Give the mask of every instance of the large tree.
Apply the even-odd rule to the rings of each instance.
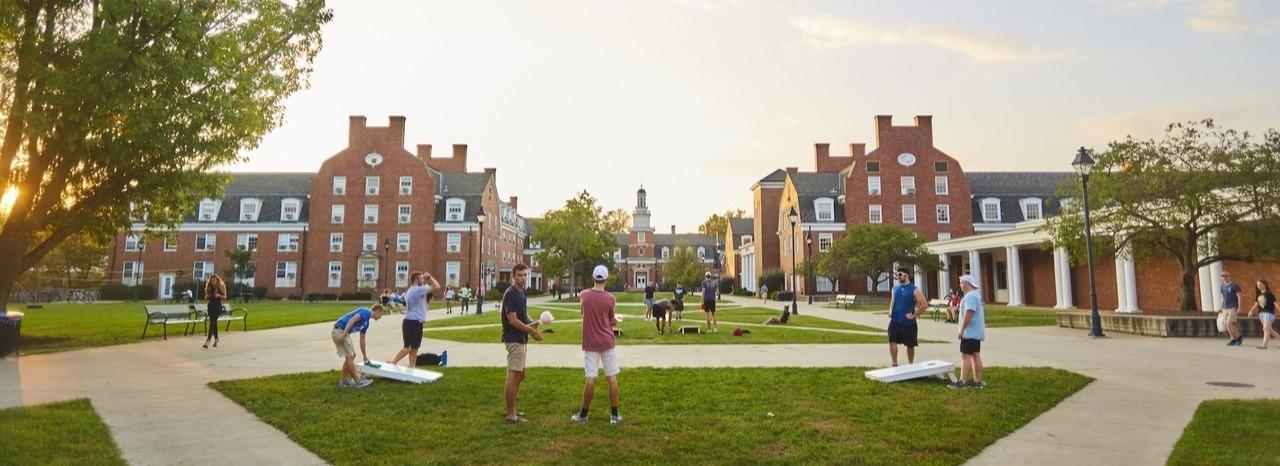
[[[936,271],[942,267],[941,260],[924,246],[925,241],[912,231],[900,226],[884,224],[866,224],[848,228],[844,236],[833,243],[829,251],[818,256],[817,274],[830,277],[850,277],[865,276],[872,281],[874,289],[889,276],[894,266],[911,268],[918,265],[928,271]]]
[[[698,228],[698,233],[716,238],[723,237],[726,233],[730,219],[744,218],[746,212],[741,209],[725,211],[723,214],[713,214],[702,224]]]
[[[671,252],[663,268],[664,276],[664,281],[674,284],[680,284],[690,289],[696,288],[703,281],[705,270],[705,264],[697,255],[687,240],[679,240]]]
[[[1170,124],[1161,140],[1128,138],[1110,143],[1104,152],[1090,152],[1095,160],[1088,185],[1096,255],[1105,256],[1117,253],[1117,245],[1130,245],[1120,253],[1140,257],[1162,257],[1175,259],[1180,267],[1180,311],[1195,311],[1198,268],[1223,260],[1257,261],[1274,259],[1280,244],[1280,235],[1275,235],[1280,202],[1280,131],[1267,130],[1260,141],[1243,132],[1221,128],[1211,120]],[[1076,262],[1082,262],[1085,254],[1082,202],[1071,202],[1056,216],[1048,219],[1045,228],[1056,244],[1067,246]],[[1059,195],[1081,200],[1083,192],[1079,182],[1061,188]]]
[[[594,266],[601,264],[613,267],[612,253],[618,248],[616,236],[605,228],[606,216],[595,198],[584,190],[577,196],[566,201],[565,206],[560,209],[548,211],[535,230],[531,240],[542,245],[544,250],[536,254],[537,261],[545,267],[550,264],[562,274],[567,273],[571,276],[571,284],[582,285],[578,278],[588,276]]]
[[[0,131],[0,193],[17,192],[15,201],[0,230],[0,310],[6,304],[13,280],[78,231],[108,239],[130,224],[131,216],[157,228],[175,225],[202,198],[216,195],[227,179],[210,171],[236,161],[281,121],[284,98],[305,86],[312,60],[321,47],[320,27],[332,17],[322,0],[207,0],[178,2],[165,0],[9,0],[0,3]]]
[[[624,209],[614,209],[606,213],[603,223],[603,229],[609,233],[618,234],[622,234],[627,233],[631,223],[631,217]]]

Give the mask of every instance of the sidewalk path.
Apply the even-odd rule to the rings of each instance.
[[[198,336],[0,360],[0,407],[36,404],[82,397],[91,398],[130,464],[323,464],[322,460],[205,385],[211,381],[334,369],[340,364],[329,340],[328,324],[323,323],[261,331],[224,333],[221,348],[201,350]],[[1280,358],[1280,350],[1257,351],[1249,341],[1243,348],[1227,347],[1218,339],[1165,339],[1119,335],[1095,341],[1079,331],[1049,327],[989,329],[983,352],[987,366],[1052,366],[1095,377],[1097,381],[975,457],[971,464],[1163,464],[1200,400],[1215,398],[1280,398],[1280,375],[1273,370]],[[624,367],[884,366],[889,358],[882,344],[772,344],[768,345],[627,345],[618,347]],[[502,366],[506,354],[500,344],[458,343],[427,338],[423,351],[449,350],[451,366]],[[373,359],[389,359],[400,346],[399,315],[390,315],[372,325],[367,346]],[[582,355],[578,345],[535,345],[529,351],[529,366],[580,367]],[[888,321],[885,315],[801,305],[800,313],[881,328]],[[921,339],[955,341],[955,325],[921,321]],[[921,345],[920,358],[958,361],[956,343]],[[725,297],[736,304],[781,310],[782,303]],[[1205,385],[1211,380],[1250,383],[1255,388],[1222,388]],[[455,317],[432,311],[430,320]],[[1000,380],[990,380],[993,389],[999,389]]]

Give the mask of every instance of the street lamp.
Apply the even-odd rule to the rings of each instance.
[[[714,260],[713,266],[715,270],[716,286],[716,300],[719,301],[721,296],[719,290],[719,282],[721,275],[721,261],[722,259],[720,239],[718,237],[715,239]]]
[[[387,270],[390,260],[389,252],[390,246],[389,238],[384,238],[383,274],[382,285],[384,285],[380,288],[386,289],[389,288],[388,283],[389,276],[388,275]]]
[[[789,251],[792,258],[792,301],[791,310],[792,314],[797,314],[798,306],[796,296],[798,289],[796,282],[796,274],[795,227],[798,221],[799,216],[794,206],[793,206],[787,216],[791,227],[791,235],[789,238]]]
[[[1092,242],[1090,210],[1088,191],[1088,182],[1091,168],[1095,162],[1084,147],[1081,147],[1072,163],[1075,170],[1081,177],[1083,194],[1083,206],[1087,259],[1089,278],[1091,314],[1091,330],[1089,335],[1093,337],[1105,337],[1102,329],[1097,300]]]
[[[806,269],[806,275],[809,275],[807,271],[813,266],[812,262],[813,258],[811,251],[812,236],[811,225],[805,237],[806,257],[807,264]],[[808,293],[807,295],[808,305],[813,305],[813,293]],[[815,291],[816,289],[816,282],[815,284]]]
[[[484,285],[481,274],[481,271],[484,265],[483,254],[484,250],[483,235],[483,226],[487,216],[481,210],[476,217],[478,224],[480,250],[477,254],[477,279],[476,314],[482,314],[483,307]]]

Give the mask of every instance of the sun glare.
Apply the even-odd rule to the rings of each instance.
[[[7,215],[12,207],[16,199],[18,193],[16,188],[11,188],[2,196],[0,196],[0,215]]]

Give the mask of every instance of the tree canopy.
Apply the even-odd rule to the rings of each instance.
[[[536,227],[531,240],[542,245],[544,249],[536,255],[536,259],[542,265],[544,274],[557,277],[569,274],[573,283],[580,286],[584,284],[578,278],[589,276],[591,270],[597,265],[603,264],[614,270],[613,253],[619,248],[615,234],[606,229],[607,217],[597,200],[585,190],[567,201],[563,208],[546,212],[542,220]]]
[[[240,159],[240,155],[281,122],[284,99],[306,85],[312,60],[321,48],[320,28],[332,17],[322,0],[223,0],[198,2],[67,0],[51,1],[15,0],[0,2],[0,120],[4,120],[0,142],[0,193],[16,192],[13,205],[0,229],[0,308],[5,304],[14,280],[68,238],[80,232],[108,239],[137,219],[157,228],[175,225],[202,198],[217,195],[227,178],[210,172]]]
[[[702,224],[698,228],[698,233],[716,238],[724,236],[728,229],[729,220],[741,218],[745,217],[745,211],[741,209],[725,211],[723,214],[713,214]]]
[[[1280,202],[1280,131],[1267,130],[1260,141],[1245,132],[1222,128],[1210,120],[1169,124],[1162,139],[1136,139],[1131,136],[1110,143],[1105,151],[1091,153],[1095,161],[1089,180],[1090,209],[1096,255],[1116,254],[1119,245],[1130,245],[1123,253],[1139,257],[1172,257],[1181,267],[1180,311],[1195,311],[1198,268],[1220,260],[1274,260],[1280,247],[1280,235],[1275,235]],[[1082,263],[1085,253],[1082,202],[1071,202],[1057,215],[1048,219],[1044,228],[1057,244],[1068,246],[1074,260]],[[1080,183],[1063,186],[1058,195],[1078,199],[1084,197]]]
[[[671,252],[663,269],[664,281],[674,285],[679,284],[691,289],[698,287],[704,278],[705,266],[687,240],[679,240]]]
[[[925,242],[916,233],[901,226],[885,224],[864,224],[848,228],[844,236],[834,241],[829,251],[818,256],[817,273],[829,277],[847,277],[866,276],[874,283],[873,289],[878,286],[895,266],[910,268],[919,265],[927,271],[936,271],[942,267],[941,260],[924,246]]]

